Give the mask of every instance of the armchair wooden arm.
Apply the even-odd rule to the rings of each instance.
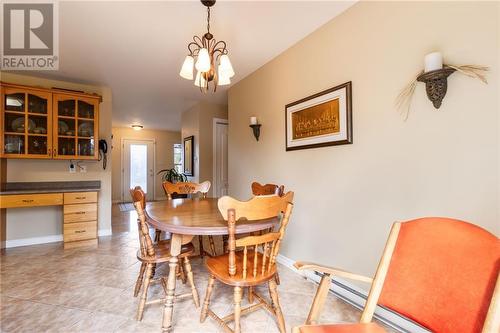
[[[339,269],[320,265],[315,263],[307,262],[295,262],[294,267],[299,270],[310,270],[323,273],[322,277],[311,306],[305,325],[316,324],[316,323],[322,311],[329,289],[331,281],[331,278],[335,276],[355,280],[370,283],[374,282],[372,278],[360,275]]]
[[[372,278],[357,274],[346,271],[341,269],[325,266],[310,262],[299,262],[294,263],[294,267],[299,270],[312,270],[320,273],[327,274],[330,276],[336,276],[353,280],[369,283],[373,282]]]

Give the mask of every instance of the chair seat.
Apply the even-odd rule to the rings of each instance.
[[[299,332],[302,333],[386,333],[386,331],[380,326],[374,323],[370,323],[364,324],[359,323],[357,324],[337,324],[315,325],[307,325],[299,327]]]
[[[150,263],[159,263],[168,261],[171,257],[170,252],[170,240],[162,240],[154,245],[155,255],[150,257],[151,256],[143,256],[140,250],[137,251],[137,257],[141,262]],[[178,257],[178,259],[193,255],[195,249],[192,243],[189,243],[181,246],[181,252]]]
[[[229,254],[225,254],[220,256],[207,258],[205,265],[211,274],[215,276],[219,280],[228,285],[243,287],[253,286],[261,284],[273,278],[276,273],[276,265],[272,265],[268,273],[267,269],[263,275],[260,269],[263,257],[261,253],[257,253],[258,265],[259,270],[254,278],[253,275],[254,251],[249,250],[247,254],[247,274],[246,279],[243,279],[243,251],[236,252],[236,276],[229,276]],[[269,261],[269,256],[266,259],[266,268]]]

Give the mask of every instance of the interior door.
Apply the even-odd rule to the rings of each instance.
[[[131,200],[129,192],[129,189],[139,185],[146,194],[146,200],[150,201],[154,200],[154,141],[150,140],[132,140],[124,139],[122,147],[122,171],[123,175],[122,182],[122,200],[129,203]]]
[[[214,197],[220,197],[228,194],[228,125],[227,121],[216,121],[214,127]]]

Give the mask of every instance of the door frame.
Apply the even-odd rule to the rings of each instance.
[[[216,195],[217,184],[216,171],[216,167],[217,163],[216,158],[216,133],[217,123],[219,123],[229,125],[229,123],[228,119],[218,118],[213,118],[213,128],[212,153],[213,167],[212,165],[213,170],[212,175],[213,184],[212,185],[213,190],[212,193],[214,198]]]
[[[153,144],[153,194],[152,196],[153,200],[156,200],[156,193],[155,189],[156,185],[155,183],[156,173],[156,140],[147,138],[141,139],[126,137],[122,137],[120,142],[121,148],[121,158],[120,156],[121,162],[120,166],[121,178],[121,202],[125,202],[125,191],[124,187],[125,183],[124,166],[125,166],[124,155],[124,142],[128,140],[129,141],[143,141],[148,142]]]

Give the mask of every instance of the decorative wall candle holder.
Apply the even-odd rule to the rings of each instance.
[[[254,136],[258,142],[259,140],[260,134],[260,130],[261,124],[252,124],[248,126],[251,127],[253,131]]]
[[[426,92],[428,97],[431,101],[436,109],[440,108],[442,101],[446,94],[447,90],[447,77],[457,70],[453,69],[455,68],[445,67],[446,68],[426,72],[418,76],[417,80],[425,83],[426,87]]]

